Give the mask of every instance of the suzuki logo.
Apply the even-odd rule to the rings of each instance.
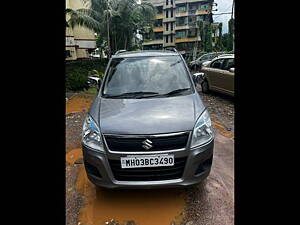
[[[146,149],[147,150],[148,150],[154,146],[150,145],[153,143],[148,139],[147,139],[141,143],[145,144],[141,146]]]

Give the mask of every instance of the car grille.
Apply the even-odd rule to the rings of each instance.
[[[170,136],[166,136],[150,137],[148,138],[144,136],[145,137],[122,137],[122,138],[114,136],[106,135],[104,135],[107,144],[109,149],[112,151],[129,152],[152,151],[165,151],[169,150],[185,148],[186,147],[189,135],[189,132],[185,132],[187,133],[183,133],[176,135]],[[142,147],[143,143],[146,139],[148,139],[152,142],[151,144],[153,147],[148,150]]]
[[[182,157],[184,158],[176,158],[173,166],[156,167],[138,168],[128,168],[122,169],[120,160],[109,160],[109,163],[111,167],[111,169],[116,180],[121,181],[151,181],[168,180],[181,178],[183,174],[187,157]]]

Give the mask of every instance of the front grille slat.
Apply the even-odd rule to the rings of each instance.
[[[189,135],[189,132],[184,132],[186,133],[181,133],[177,135],[170,136],[166,136],[150,137],[149,135],[149,138],[145,137],[130,137],[130,135],[127,137],[120,138],[116,136],[106,135],[104,135],[108,148],[112,151],[126,152],[130,152],[153,151],[164,151],[184,148],[186,147]],[[151,142],[152,148],[148,149],[147,151],[144,147],[143,149],[143,142],[147,139],[149,139],[152,143]]]
[[[184,158],[175,158],[174,166],[162,167],[156,167],[134,168],[130,168],[122,169],[120,160],[109,160],[109,164],[110,164],[112,172],[116,180],[123,181],[149,181],[168,180],[181,178],[183,174],[187,157],[182,157]]]

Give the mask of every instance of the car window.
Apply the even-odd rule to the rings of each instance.
[[[225,59],[225,61],[223,63],[223,69],[225,70],[229,70],[229,69],[234,67],[234,58],[229,58],[231,59]]]
[[[103,90],[103,95],[118,95],[130,92],[156,92],[160,94],[164,94],[179,89],[191,88],[191,82],[189,78],[189,75],[180,56],[162,56],[160,57],[148,57],[116,58],[112,59]]]
[[[216,55],[209,55],[209,58],[210,60],[216,57]]]
[[[223,66],[224,59],[220,59],[218,60],[214,60],[216,61],[212,62],[210,67],[212,68],[221,69],[222,69],[222,64]]]
[[[209,60],[210,59],[210,55],[206,55],[202,56],[200,60]]]

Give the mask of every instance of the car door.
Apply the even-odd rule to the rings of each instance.
[[[210,89],[214,90],[218,90],[222,82],[222,67],[224,60],[225,59],[217,59],[210,63],[210,66],[206,68],[205,69],[206,72],[205,73],[208,80],[209,85]]]
[[[223,68],[222,66],[223,72],[222,70],[223,75],[222,78],[222,82],[220,82],[220,86],[219,88],[223,89],[221,90],[231,95],[234,95],[234,73],[229,71],[231,69],[229,68],[234,68],[234,58],[226,58],[223,63]]]

